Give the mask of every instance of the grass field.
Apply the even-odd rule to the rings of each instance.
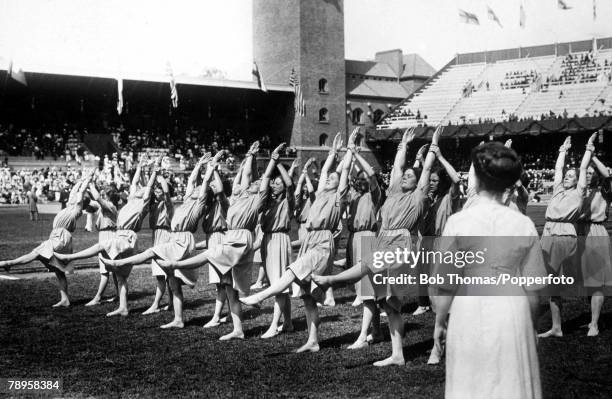
[[[58,298],[54,279],[47,274],[18,281],[0,281],[0,377],[44,378],[63,378],[63,397],[347,397],[384,397],[441,398],[444,392],[444,366],[427,366],[428,350],[432,346],[433,317],[431,313],[417,317],[409,315],[417,303],[406,306],[405,367],[373,368],[370,363],[390,355],[389,339],[361,351],[350,351],[345,349],[358,335],[362,309],[350,307],[354,294],[348,289],[336,291],[337,307],[322,309],[321,352],[314,354],[295,354],[290,352],[305,341],[306,329],[303,308],[299,300],[293,300],[295,332],[264,341],[258,338],[267,328],[271,317],[271,301],[260,311],[247,309],[244,314],[245,341],[219,342],[218,337],[230,331],[232,325],[226,324],[216,329],[204,330],[200,327],[213,315],[214,289],[206,284],[206,273],[202,271],[200,283],[195,289],[185,291],[187,325],[184,330],[162,331],[157,327],[171,320],[172,315],[166,312],[150,316],[140,316],[153,299],[154,283],[147,268],[136,268],[130,280],[130,317],[106,319],[103,315],[114,308],[114,303],[91,308],[81,306],[96,292],[98,276],[95,270],[80,270],[69,278],[69,287],[74,306],[68,309],[50,309]],[[538,348],[545,398],[611,398],[612,393],[612,306],[606,302],[598,338],[587,338],[583,326],[589,319],[586,298],[569,299],[564,310],[564,338],[541,340]],[[29,250],[47,237],[52,215],[43,215],[43,221],[36,224],[28,221],[24,210],[0,210],[0,259],[11,257]],[[75,235],[74,248],[79,249],[96,241],[98,235],[80,230]],[[543,207],[533,207],[529,211],[540,228],[543,220]],[[545,330],[551,325],[548,312],[541,318],[540,329]],[[140,235],[144,246],[150,239],[150,232],[144,230]]]

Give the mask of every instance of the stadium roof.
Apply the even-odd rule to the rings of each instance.
[[[403,56],[404,70],[401,76],[402,78],[407,77],[429,77],[435,74],[437,71],[418,54],[407,54]]]
[[[56,75],[88,77],[129,80],[159,83],[170,83],[170,76],[166,74],[161,74],[130,72],[126,72],[120,73],[102,69],[94,69],[74,67],[60,67],[33,65],[27,65],[21,68],[26,74],[30,73],[51,74]],[[260,90],[256,82],[252,81],[245,81],[209,78],[180,75],[175,75],[174,78],[176,84],[219,87],[243,89]],[[293,88],[288,85],[271,85],[266,84],[267,90],[277,92],[294,92]],[[7,59],[0,58],[0,70],[8,70],[9,62]]]
[[[383,97],[388,98],[404,98],[410,94],[399,82],[394,81],[366,80],[357,80],[351,79],[347,81],[347,92],[349,96]]]

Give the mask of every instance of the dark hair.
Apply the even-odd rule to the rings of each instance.
[[[415,175],[417,182],[417,184],[420,179],[420,177],[422,173],[422,168],[418,167],[418,168],[413,167],[409,167],[403,170],[402,176],[407,170],[412,170]]]
[[[591,179],[590,186],[592,188],[598,187],[602,184],[603,180],[603,176],[600,174],[598,169],[595,165],[591,163],[589,166],[590,168],[591,166],[594,171],[593,175]]]
[[[116,189],[109,187],[106,191],[106,195],[109,201],[111,202],[117,207],[120,200],[120,197]]]
[[[431,174],[435,174],[439,177],[439,181],[437,191],[439,193],[445,193],[449,190],[451,185],[451,181],[449,176],[445,169],[441,167],[437,167],[432,170],[430,175],[431,177]]]
[[[475,172],[483,188],[489,191],[501,193],[508,187],[514,184],[520,177],[523,170],[521,164],[515,151],[506,147],[502,144],[498,142],[490,142],[480,145],[472,150],[471,157]]]

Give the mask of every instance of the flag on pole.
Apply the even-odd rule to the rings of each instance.
[[[121,115],[122,113],[124,101],[123,100],[123,80],[120,78],[118,78],[117,81],[118,98],[117,105],[117,109],[118,115]]]
[[[253,68],[252,72],[255,79],[257,83],[259,88],[264,92],[267,93],[268,91],[265,85],[263,78],[260,73],[257,65],[255,61],[253,63]]]
[[[305,116],[305,106],[302,93],[301,86],[299,79],[296,72],[293,67],[289,79],[289,83],[294,89],[294,106],[295,112],[301,116]]]
[[[27,83],[24,71],[19,67],[15,65],[13,61],[11,59],[9,62],[8,70],[7,72],[9,77],[10,77],[16,81],[26,86],[27,86]]]
[[[597,17],[596,2],[596,0],[593,0],[593,20],[595,21]]]
[[[564,10],[568,10],[572,8],[573,7],[568,6],[568,4],[563,0],[558,0],[558,5],[559,9]]]
[[[487,6],[487,10],[488,18],[493,21],[497,23],[502,29],[503,27],[499,19],[491,7]]]
[[[178,93],[172,69],[170,63],[168,63],[167,66],[167,72],[170,78],[170,96],[173,108],[177,108],[178,106]]]
[[[463,10],[459,9],[459,17],[461,22],[468,24],[480,25],[479,20],[476,14],[470,13]]]
[[[526,24],[526,15],[524,7],[524,6],[521,2],[520,7],[520,18],[519,23],[521,28],[525,28]]]

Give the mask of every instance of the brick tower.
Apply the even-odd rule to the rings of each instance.
[[[287,104],[289,108],[288,117],[280,134],[290,136],[291,145],[296,146],[303,156],[316,156],[320,159],[327,150],[337,132],[346,133],[346,107],[343,0],[253,0],[253,52],[254,58],[266,83],[287,85],[293,68],[301,84],[305,108],[305,117],[293,112],[293,103]]]

